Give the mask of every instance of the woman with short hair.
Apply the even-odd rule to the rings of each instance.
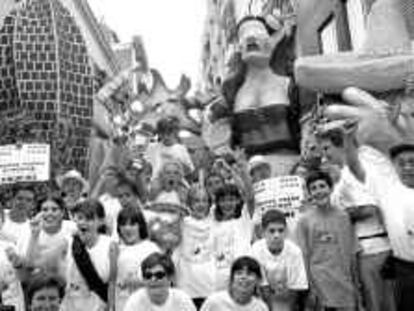
[[[268,311],[268,308],[264,302],[255,296],[260,282],[262,278],[260,264],[254,259],[247,256],[237,258],[231,266],[229,289],[217,292],[208,297],[201,309],[201,311]]]
[[[171,258],[167,255],[159,253],[153,253],[144,260],[141,265],[141,269],[144,280],[145,286],[130,296],[124,308],[124,311],[132,311],[139,310],[148,311],[152,310],[165,311],[174,311],[178,310],[183,311],[197,311],[190,297],[183,291],[175,288],[170,288],[175,274],[175,268]]]

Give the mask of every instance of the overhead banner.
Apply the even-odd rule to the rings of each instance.
[[[49,180],[50,174],[50,146],[47,144],[24,144],[20,145],[8,145],[0,146],[0,185],[7,184],[11,184],[21,182],[41,182]]]
[[[260,222],[262,217],[265,212],[271,209],[277,209],[282,211],[288,219],[295,219],[304,199],[304,182],[301,177],[292,175],[287,176],[280,176],[264,180],[254,184],[255,202],[255,211],[254,218],[255,222]]]

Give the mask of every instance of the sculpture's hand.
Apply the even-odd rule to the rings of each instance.
[[[351,120],[358,123],[357,137],[360,143],[370,145],[387,154],[390,146],[400,141],[402,136],[399,127],[399,117],[394,123],[392,110],[390,104],[382,100],[376,98],[364,91],[353,87],[349,87],[342,92],[343,102],[341,103],[330,105],[325,109],[324,114],[329,120],[337,122],[340,120]],[[335,123],[329,122],[326,126],[336,127]]]

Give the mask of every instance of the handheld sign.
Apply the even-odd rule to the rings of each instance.
[[[20,145],[8,145],[0,146],[0,185],[7,184],[12,184],[18,182],[41,182],[49,180],[50,174],[50,146],[47,144],[24,144]]]
[[[297,218],[297,215],[304,199],[304,182],[302,178],[298,176],[288,175],[284,176],[276,177],[264,180],[254,184],[255,202],[255,212],[253,218],[255,223],[260,223],[262,217],[265,212],[271,209],[277,209],[282,211],[286,216],[288,223],[292,220]]]

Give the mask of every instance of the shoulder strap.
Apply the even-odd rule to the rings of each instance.
[[[80,236],[75,235],[73,241],[72,248],[72,252],[75,263],[88,286],[89,289],[94,292],[105,302],[107,302],[108,296],[108,285],[102,281],[93,264],[84,244],[79,237]]]

